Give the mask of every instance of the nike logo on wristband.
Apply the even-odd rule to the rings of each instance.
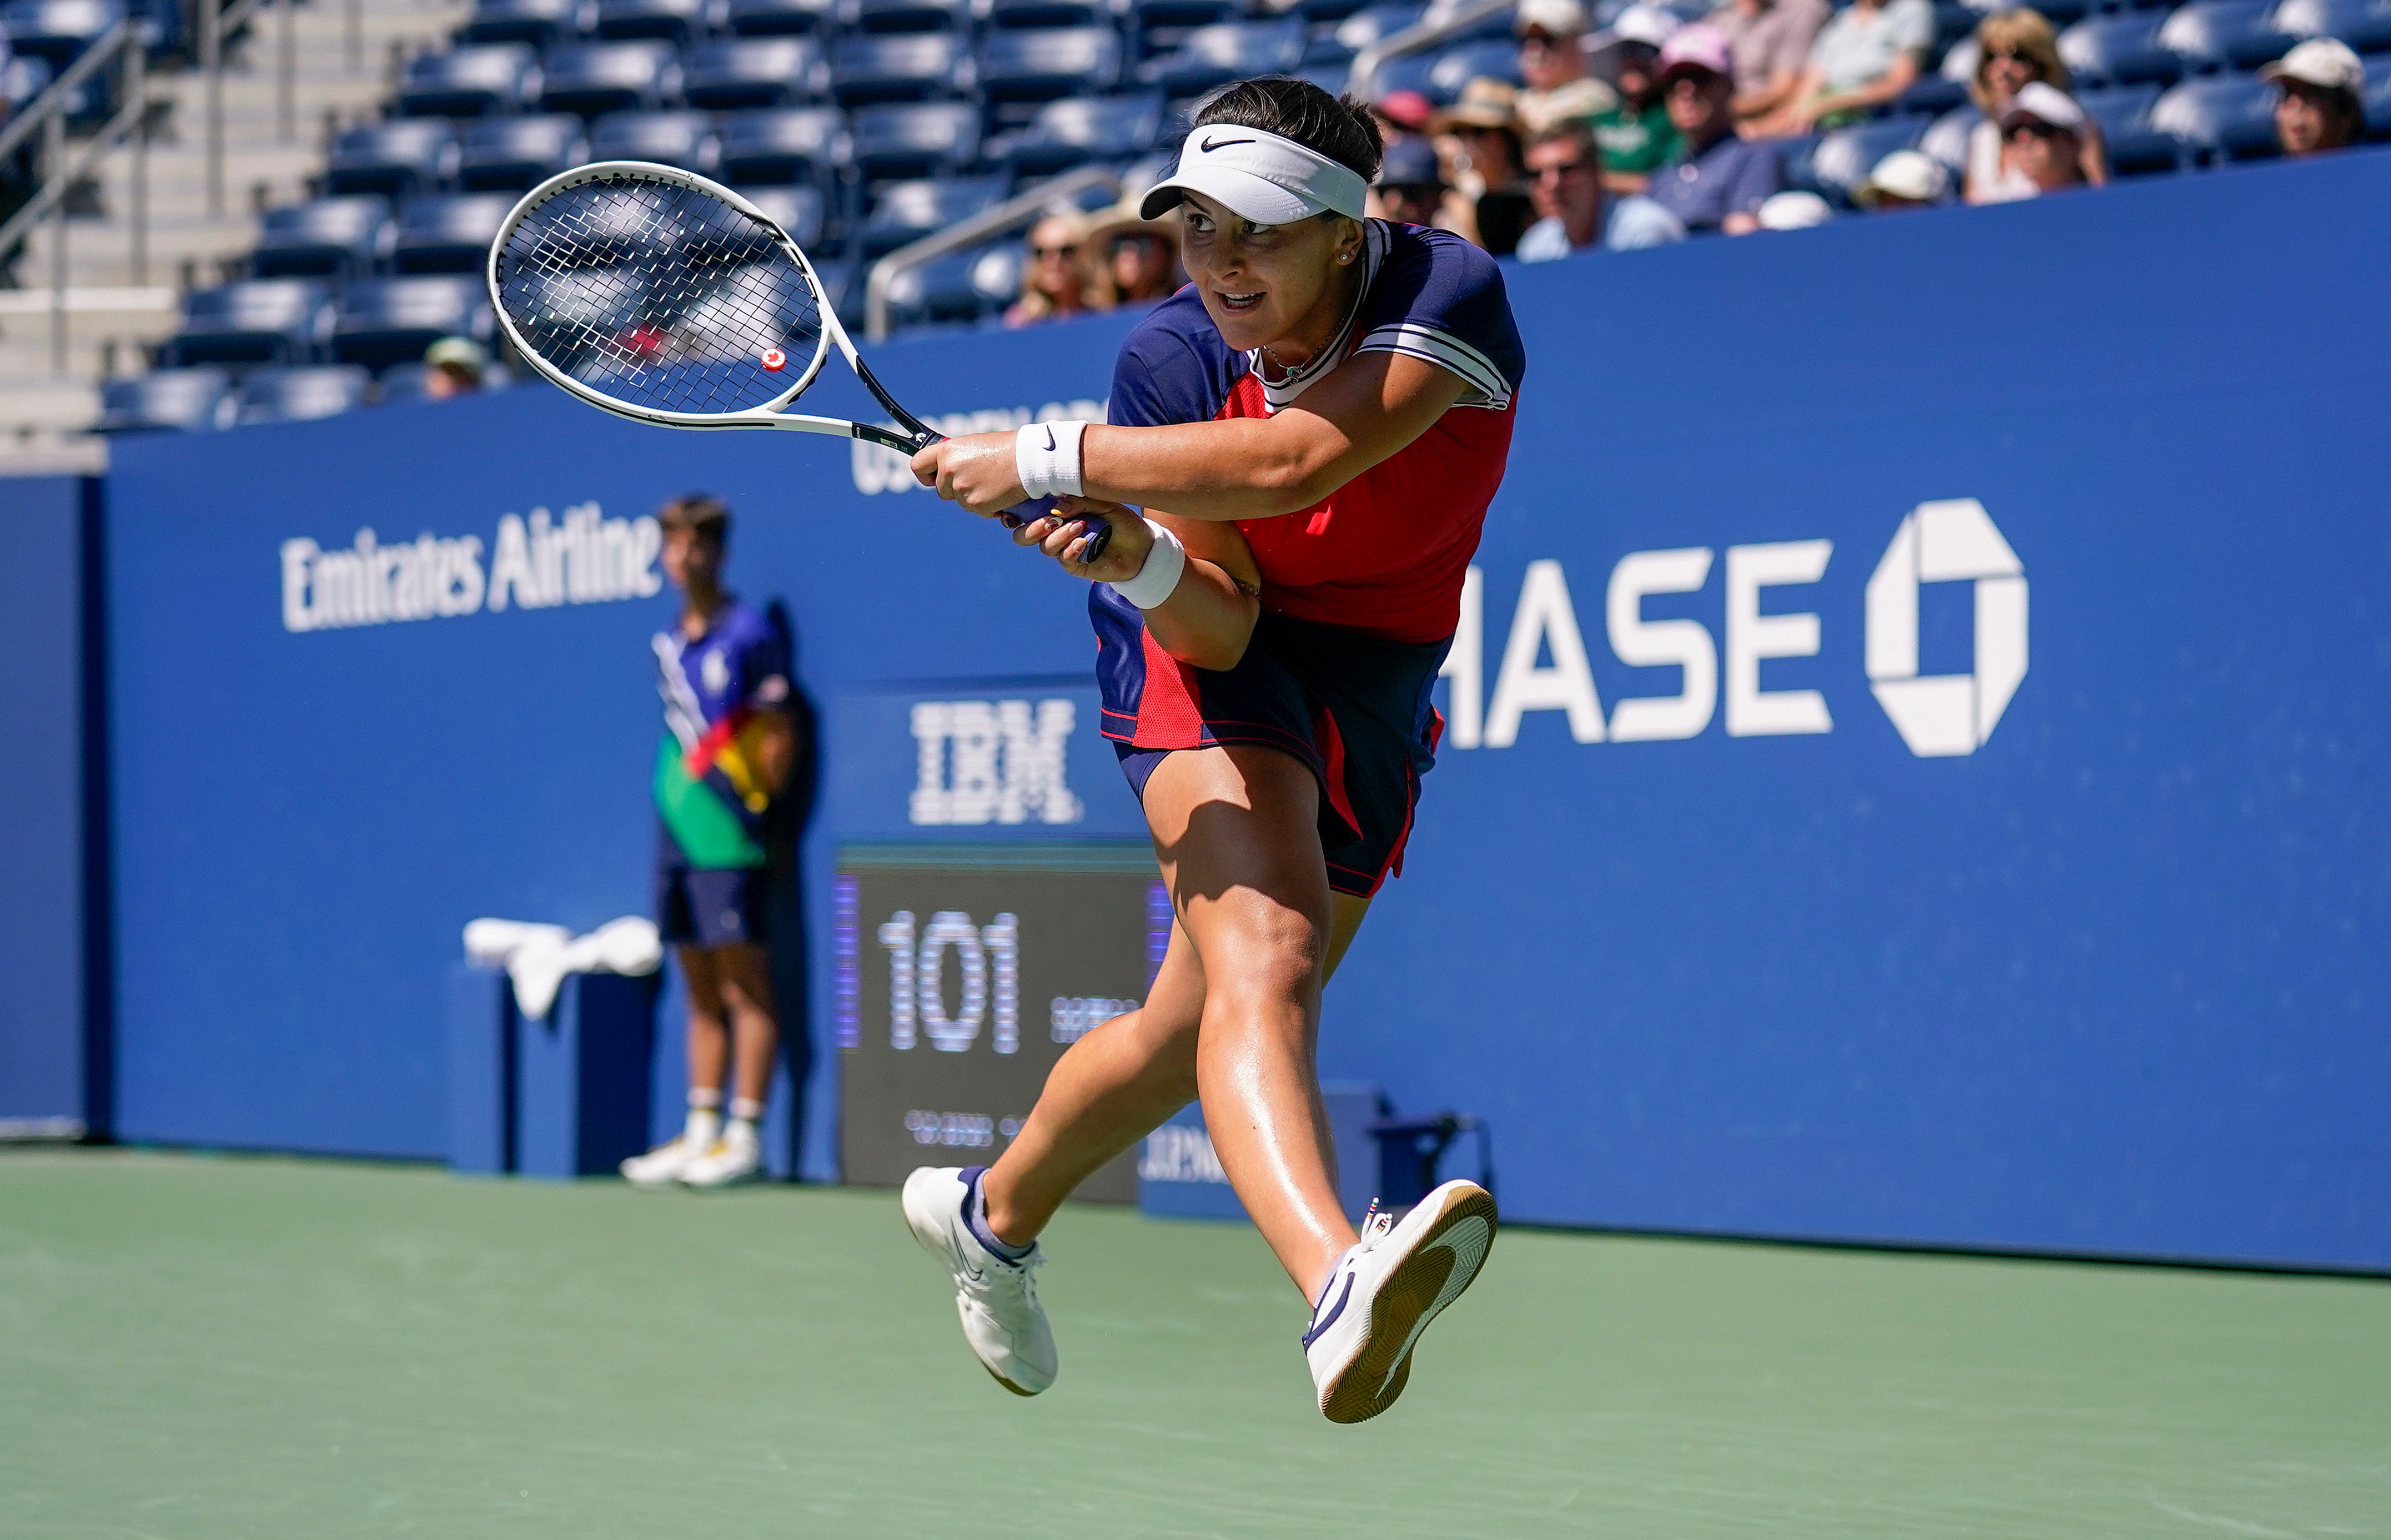
[[[1046,441],[1046,449],[1051,452],[1056,450],[1058,446],[1053,428],[1050,424],[1045,430]]]

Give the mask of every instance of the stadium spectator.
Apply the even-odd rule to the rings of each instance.
[[[1817,32],[1803,72],[1783,106],[1751,122],[1755,136],[1795,135],[1854,122],[1901,96],[1915,81],[1935,33],[1934,13],[1929,0],[1857,0],[1834,14]]]
[[[1736,66],[1733,110],[1739,122],[1762,118],[1788,104],[1803,73],[1815,40],[1831,14],[1827,0],[1725,0],[1706,19],[1726,36]]]
[[[1737,135],[1731,105],[1735,91],[1732,53],[1725,34],[1707,23],[1695,23],[1676,32],[1660,53],[1660,81],[1670,116],[1683,140],[1679,158],[1653,176],[1648,195],[1691,232],[1716,229],[1729,235],[1745,235],[1759,228],[1757,213],[1766,199],[1780,190],[1781,170],[1777,148]]]
[[[1949,190],[1949,176],[1942,165],[1921,151],[1907,149],[1890,153],[1877,163],[1867,181],[1853,190],[1853,201],[1879,212],[1892,212],[1932,206],[1945,200]]]
[[[1105,291],[1105,308],[1149,305],[1170,296],[1185,281],[1178,261],[1177,218],[1175,212],[1155,222],[1141,218],[1137,206],[1143,192],[1125,199],[1110,210],[1092,215],[1083,242],[1099,265],[1098,277]]]
[[[424,394],[431,400],[445,400],[477,392],[485,387],[490,359],[486,349],[470,338],[452,336],[440,339],[427,349],[423,361],[428,367],[424,379]]]
[[[1021,295],[1002,317],[1006,327],[1015,327],[1069,318],[1106,308],[1110,295],[1092,275],[1086,256],[1088,226],[1082,217],[1072,212],[1055,212],[1040,220],[1031,229],[1028,261],[1023,272]]]
[[[2035,186],[2006,164],[2000,119],[2021,88],[2036,81],[2064,93],[2072,90],[2071,76],[2060,55],[2052,27],[2038,12],[2024,8],[1995,14],[1980,24],[1973,36],[1978,57],[1970,90],[1985,119],[1971,129],[1966,145],[1963,194],[1971,204],[1989,204],[2035,196]],[[2084,179],[2096,186],[2107,182],[2105,151],[2096,124],[2087,120],[2080,130]]]
[[[663,940],[674,946],[689,997],[687,1117],[679,1136],[620,1167],[638,1186],[713,1187],[752,1179],[762,1171],[759,1124],[778,1048],[767,931],[771,800],[791,782],[799,757],[788,641],[769,618],[738,599],[722,583],[730,514],[719,500],[691,494],[663,507],[663,570],[684,597],[678,622],[653,640],[667,732],[657,757],[653,789],[660,819],[656,919]],[[728,1123],[721,1117],[726,1079],[732,1081]]]
[[[1434,147],[1423,138],[1402,138],[1387,145],[1376,182],[1369,191],[1369,213],[1396,223],[1432,227],[1446,227],[1446,199],[1452,189],[1444,177]]]
[[[1685,225],[1646,196],[1635,195],[1607,200],[1603,195],[1598,148],[1587,124],[1569,121],[1532,138],[1526,153],[1535,206],[1542,218],[1520,237],[1516,255],[1524,263],[1553,260],[1598,246],[1609,250],[1634,250],[1684,239]]]
[[[2259,72],[2280,89],[2274,114],[2278,140],[2285,156],[2301,157],[2346,148],[2363,137],[2365,127],[2365,70],[2359,58],[2346,45],[2333,38],[2314,38],[2300,44]]]
[[[2029,82],[2017,92],[1998,121],[2004,147],[2004,165],[2031,186],[2031,197],[2088,185],[2083,167],[2083,142],[2087,118],[2082,108],[2068,94],[2042,82]]]
[[[1449,227],[1496,256],[1509,255],[1536,214],[1521,168],[1520,136],[1515,110],[1516,92],[1500,82],[1481,78],[1469,81],[1454,105],[1433,121],[1439,148],[1450,170],[1447,178],[1458,196],[1447,201]]]
[[[1525,88],[1519,93],[1514,108],[1520,131],[1531,135],[1567,120],[1590,118],[1617,105],[1617,96],[1608,85],[1589,74],[1583,43],[1589,19],[1579,0],[1521,0],[1513,22],[1519,40],[1519,65]]]
[[[1616,84],[1618,103],[1591,120],[1602,158],[1606,192],[1627,195],[1645,191],[1651,173],[1675,159],[1681,145],[1680,135],[1669,117],[1657,83],[1657,59],[1661,47],[1681,24],[1673,14],[1640,3],[1621,13],[1597,54],[1597,62],[1607,62]]]

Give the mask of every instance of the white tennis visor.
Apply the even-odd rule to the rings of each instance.
[[[1289,138],[1232,123],[1197,125],[1183,142],[1175,175],[1146,192],[1141,206],[1141,216],[1151,221],[1181,202],[1184,192],[1197,192],[1243,217],[1261,225],[1287,225],[1332,210],[1357,219],[1364,217],[1366,183],[1356,172]]]

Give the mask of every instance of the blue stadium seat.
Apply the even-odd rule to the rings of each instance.
[[[690,52],[684,64],[683,95],[689,106],[710,112],[796,105],[815,98],[820,93],[824,68],[817,42],[803,35],[756,38],[738,38],[701,45]]]
[[[867,256],[878,256],[986,211],[1002,197],[1005,186],[1002,178],[960,178],[891,183],[881,188],[862,232],[862,246]]]
[[[989,25],[995,29],[1069,27],[1113,24],[1114,8],[1109,0],[989,0],[987,15]]]
[[[100,416],[94,428],[99,432],[111,435],[158,431],[189,431],[212,430],[226,424],[229,377],[219,367],[161,368],[135,379],[109,381],[102,389]]]
[[[773,220],[801,248],[812,252],[822,241],[826,212],[825,200],[820,189],[805,186],[741,186],[734,188]]]
[[[317,367],[261,369],[249,374],[242,382],[235,420],[242,426],[285,421],[307,420],[341,415],[365,404],[372,380],[368,370],[352,364]]]
[[[1364,0],[1301,0],[1292,8],[1308,22],[1315,26],[1342,20],[1364,7]]]
[[[2166,91],[2152,107],[2150,117],[2152,128],[2176,137],[2191,159],[2204,161],[2266,157],[2280,152],[2272,117],[2276,93],[2272,85],[2250,76],[2229,75],[2188,81]]]
[[[456,174],[460,154],[454,127],[445,120],[434,118],[403,118],[351,129],[338,135],[329,155],[324,186],[332,194],[370,193],[395,197],[436,186]]]
[[[1425,6],[1414,4],[1380,4],[1367,6],[1353,13],[1337,25],[1333,35],[1338,44],[1352,52],[1357,52],[1418,22],[1425,13]]]
[[[1965,80],[1955,80],[1936,71],[1928,71],[1919,75],[1892,105],[1891,110],[1898,115],[1937,117],[1970,101]]]
[[[324,284],[302,279],[250,280],[189,291],[184,296],[182,324],[162,352],[161,362],[172,365],[268,363],[292,365],[307,362],[330,335],[332,314]]]
[[[442,53],[420,55],[409,61],[397,99],[400,113],[410,116],[475,117],[518,111],[537,89],[542,77],[533,50],[522,43],[465,45]]]
[[[834,49],[831,67],[832,95],[843,107],[887,101],[939,99],[965,93],[972,83],[972,66],[966,39],[948,32],[915,33],[851,35],[841,39]]]
[[[549,52],[538,104],[543,111],[574,113],[589,119],[610,112],[659,109],[679,97],[681,84],[680,69],[672,45],[653,39],[572,45]]]
[[[1144,33],[1158,29],[1182,29],[1221,24],[1239,20],[1251,14],[1253,7],[1248,0],[1130,0],[1129,13],[1135,26]]]
[[[486,286],[479,276],[437,275],[398,277],[347,286],[339,302],[330,347],[337,360],[375,369],[404,361],[419,361],[433,342],[455,334],[487,342],[495,329]]]
[[[6,32],[13,51],[48,63],[55,77],[125,15],[124,7],[114,0],[11,0],[0,8],[0,29]]]
[[[1807,158],[1806,185],[1838,204],[1849,204],[1852,189],[1865,182],[1881,159],[1896,151],[1917,148],[1929,124],[1917,118],[1884,118],[1837,128],[1822,135]]]
[[[1428,94],[1434,100],[1448,103],[1456,98],[1470,79],[1485,77],[1519,86],[1522,82],[1518,64],[1519,45],[1509,38],[1467,43],[1438,55],[1428,73]]]
[[[1262,74],[1284,73],[1300,63],[1307,33],[1301,21],[1234,23],[1197,27],[1187,33],[1175,52],[1138,66],[1139,81],[1180,96],[1204,91],[1234,80]]]
[[[2249,56],[2254,64],[2279,56],[2293,41],[2278,32],[2267,19],[2273,0],[2198,0],[2167,15],[2157,34],[2159,44],[2178,56],[2186,73],[2214,72],[2232,67],[2240,57]]]
[[[1017,174],[1049,175],[1088,161],[1123,159],[1145,151],[1154,142],[1161,122],[1163,100],[1155,95],[1131,97],[1074,97],[1046,104],[1012,143],[1008,155]]]
[[[878,180],[952,174],[970,165],[978,156],[980,138],[980,109],[965,103],[885,104],[859,109],[852,120],[852,161],[866,178]]]
[[[2366,91],[2364,101],[2369,138],[2379,140],[2391,136],[2391,55],[2370,59],[2366,65]]]
[[[1971,102],[1954,108],[1936,118],[1920,137],[1917,148],[1942,165],[1956,178],[1963,175],[1966,162],[1968,142],[1976,125],[1984,121],[1984,114]]]
[[[599,120],[592,125],[588,141],[592,160],[633,160],[662,163],[711,175],[719,162],[718,134],[713,121],[703,113],[684,111],[617,113]]]
[[[1072,96],[1101,96],[1118,84],[1123,62],[1120,38],[1110,27],[999,30],[987,34],[977,72],[980,85],[989,102],[1041,102]]]
[[[2061,57],[2081,86],[2174,81],[2181,74],[2181,62],[2175,54],[2159,44],[2158,34],[2165,18],[2147,11],[2119,15],[2095,16],[2068,28],[2058,39]]]
[[[522,43],[543,48],[585,34],[595,21],[595,0],[476,0],[472,12],[455,35],[460,44]]]
[[[391,262],[394,272],[407,276],[432,274],[479,274],[485,271],[485,258],[502,223],[516,200],[511,193],[416,198],[402,208]]]
[[[2391,0],[2281,0],[2270,18],[2271,27],[2294,41],[2319,36],[2334,36],[2362,53],[2391,48]]]
[[[950,254],[898,274],[888,291],[893,320],[906,326],[937,323],[971,323],[1001,311],[1018,297],[1024,251],[1016,243]]]
[[[1287,73],[1297,78],[1310,81],[1332,96],[1340,96],[1348,90],[1351,74],[1351,65],[1342,61],[1328,61],[1315,62],[1308,59]]]
[[[30,102],[49,86],[55,73],[47,61],[27,55],[13,55],[0,71],[0,101],[19,105]]]
[[[2151,127],[2151,113],[2162,92],[2155,84],[2102,88],[2083,93],[2081,104],[2099,127],[2112,175],[2125,177],[2170,172],[2179,168],[2182,148],[2174,137]]]
[[[680,46],[710,30],[712,0],[599,0],[593,34],[607,41],[659,40]]]
[[[266,210],[261,217],[261,234],[250,258],[252,277],[344,276],[367,274],[390,253],[395,234],[386,199],[373,196],[342,196]]]
[[[838,0],[729,0],[726,27],[733,35],[753,37],[827,32],[834,29]]]
[[[974,0],[851,0],[845,14],[851,26],[867,32],[896,32],[938,31],[969,31],[974,19]]]
[[[467,190],[526,190],[547,177],[588,160],[585,126],[579,118],[567,114],[523,114],[477,122],[467,125],[459,137],[459,186]]]
[[[816,108],[741,113],[722,121],[717,161],[723,178],[737,183],[768,184],[802,182],[827,186],[849,159],[850,142],[843,115],[834,109]]]

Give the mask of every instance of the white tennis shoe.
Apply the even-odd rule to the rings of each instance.
[[[962,1216],[967,1187],[960,1168],[918,1168],[909,1176],[901,1192],[906,1221],[918,1243],[949,1270],[955,1285],[957,1308],[966,1341],[984,1367],[1003,1388],[1027,1397],[1051,1387],[1058,1372],[1057,1354],[1048,1320],[1036,1294],[1035,1273],[1046,1259],[1036,1246],[1019,1262],[1006,1261],[980,1243]]]
[[[703,1153],[695,1143],[683,1136],[677,1136],[672,1139],[643,1154],[627,1159],[619,1164],[621,1174],[634,1186],[650,1190],[667,1190],[678,1185],[685,1169]]]
[[[707,1150],[691,1159],[681,1170],[679,1179],[686,1187],[702,1190],[721,1188],[758,1180],[762,1174],[760,1139],[753,1126],[734,1121],[726,1125],[720,1138]]]
[[[1355,1423],[1379,1415],[1400,1396],[1406,1384],[1412,1350],[1429,1322],[1470,1286],[1491,1250],[1498,1221],[1493,1197],[1476,1183],[1457,1179],[1439,1186],[1398,1224],[1382,1213],[1365,1223],[1361,1240],[1339,1258],[1302,1340],[1323,1414],[1334,1423]]]

